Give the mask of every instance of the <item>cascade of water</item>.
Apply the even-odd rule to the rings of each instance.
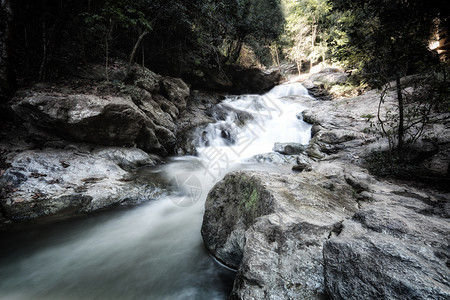
[[[275,86],[272,90],[267,93],[270,95],[272,95],[276,97],[283,97],[290,96],[294,95],[305,96],[309,97],[309,94],[306,88],[300,83],[296,82],[291,82],[293,83],[288,83],[281,85]]]
[[[271,151],[275,142],[292,142],[305,144],[309,142],[311,126],[301,120],[300,113],[305,109],[296,98],[282,98],[287,96],[300,95],[309,97],[306,89],[300,83],[291,83],[277,86],[264,95],[250,95],[230,97],[224,101],[223,105],[232,108],[226,118],[206,127],[199,138],[201,147],[197,149],[200,157],[208,160],[213,152],[222,155],[232,162],[242,162],[254,155]],[[239,112],[244,112],[252,117],[243,124],[239,117]]]

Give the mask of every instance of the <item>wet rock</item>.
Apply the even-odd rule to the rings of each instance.
[[[303,153],[306,149],[307,148],[303,145],[298,143],[275,143],[273,148],[272,150],[279,153],[286,155],[297,155]]]
[[[187,109],[180,113],[177,122],[177,139],[176,152],[180,155],[196,155],[196,149],[199,145],[204,132],[204,128],[207,124],[215,122],[212,112],[215,110],[213,108],[224,98],[217,94],[205,93],[206,92],[193,91],[192,95],[188,99]]]
[[[270,299],[278,297],[285,299],[321,299],[324,295],[322,245],[327,239],[336,224],[350,217],[356,208],[351,188],[341,179],[336,179],[331,182],[323,176],[313,172],[294,176],[286,174],[270,174],[255,172],[235,172],[229,174],[210,191],[205,205],[206,209],[202,229],[202,233],[206,247],[217,259],[231,267],[238,268],[231,299]]]
[[[310,164],[304,163],[300,163],[298,164],[293,166],[292,169],[294,171],[301,172],[305,171],[307,172],[312,171],[312,168]]]
[[[303,111],[301,115],[304,122],[311,124],[319,124],[319,121],[317,117],[314,113],[314,112],[308,109],[307,109]]]
[[[296,155],[284,155],[277,152],[270,152],[268,153],[260,154],[256,155],[249,159],[249,161],[253,161],[261,163],[267,163],[277,165],[296,164],[298,160],[298,156]]]
[[[281,79],[281,75],[279,71],[275,70],[268,72],[258,69],[238,69],[232,71],[233,83],[233,92],[239,94],[249,93],[250,94],[261,94],[269,90],[279,83]]]
[[[37,219],[57,214],[64,215],[72,215],[96,210],[114,205],[147,201],[156,197],[160,193],[160,189],[155,185],[134,180],[131,171],[137,167],[144,165],[153,165],[160,161],[157,157],[149,155],[140,149],[112,148],[104,147],[92,150],[87,147],[74,146],[63,149],[32,150],[21,152],[12,159],[10,167],[6,169],[0,180],[0,186],[12,186],[5,198],[1,200],[0,205],[3,216],[9,222]]]
[[[163,163],[163,159],[158,156],[153,154],[149,154],[137,148],[106,147],[101,147],[93,149],[92,154],[95,156],[112,161],[118,165],[123,169],[128,171],[143,166],[147,166],[149,165],[154,166]]]
[[[236,109],[228,105],[224,104],[219,104],[212,107],[206,111],[206,114],[212,118],[217,121],[222,120],[226,120],[230,115],[234,119],[236,124],[240,126],[244,125],[246,122],[253,119],[253,115],[252,114],[245,111]]]

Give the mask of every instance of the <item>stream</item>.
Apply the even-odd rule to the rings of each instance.
[[[156,200],[130,208],[121,208],[46,225],[40,225],[26,231],[2,234],[0,254],[0,299],[226,299],[231,291],[235,272],[220,265],[204,249],[200,231],[207,193],[225,174],[233,170],[251,169],[264,171],[291,172],[291,167],[257,162],[253,157],[258,154],[271,152],[275,142],[292,142],[305,144],[309,142],[311,126],[302,121],[299,115],[304,109],[300,101],[288,95],[307,95],[306,89],[298,83],[277,86],[265,95],[243,95],[226,98],[218,107],[217,122],[198,130],[198,156],[173,157],[165,165],[139,169],[139,175],[150,180],[158,180],[167,184],[167,193]]]

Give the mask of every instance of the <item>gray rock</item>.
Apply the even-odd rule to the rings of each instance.
[[[188,99],[188,104],[186,110],[182,111],[179,116],[177,122],[177,148],[176,152],[180,155],[196,155],[196,149],[199,145],[199,137],[201,137],[203,133],[203,128],[208,124],[214,122],[213,111],[213,107],[221,101],[217,94],[213,94],[196,91],[193,91],[192,95]]]
[[[269,90],[280,82],[281,78],[281,74],[278,70],[274,70],[266,71],[259,69],[253,68],[255,69],[237,69],[232,71],[233,83],[233,92],[239,94],[249,93],[252,94],[260,94],[265,92]]]
[[[301,114],[303,121],[304,121],[310,124],[319,124],[319,121],[317,117],[314,113],[314,112],[308,109],[305,109]]]
[[[323,131],[321,134],[319,131],[319,137],[320,141],[325,142],[323,143],[334,145],[343,143],[357,139],[363,139],[367,137],[364,133],[350,130],[340,129],[333,129],[335,130],[331,130]]]
[[[217,259],[229,266],[238,269],[231,299],[322,299],[324,295],[322,244],[338,224],[352,215],[357,207],[351,189],[342,178],[331,181],[322,176],[313,172],[293,176],[288,174],[268,174],[256,172],[236,172],[229,174],[210,191],[205,205],[206,209],[202,229],[202,233],[206,247]]]
[[[448,269],[448,238],[450,234],[450,223],[446,220],[415,213],[404,207],[398,206],[394,209],[388,209],[378,204],[359,211],[352,220],[344,221],[341,235],[331,239],[324,244],[324,265],[327,290],[332,299],[450,299],[450,277]]]
[[[186,100],[190,93],[189,87],[179,78],[163,77],[145,68],[135,65],[131,69],[130,73],[125,79],[127,66],[124,62],[117,61],[112,63],[109,68],[110,80],[115,81],[106,87],[99,83],[99,89],[92,86],[92,80],[106,80],[104,67],[93,65],[83,66],[76,70],[74,76],[83,79],[72,78],[58,85],[42,83],[34,86],[28,90],[19,91],[11,103],[12,108],[16,115],[28,123],[27,127],[31,131],[40,133],[36,137],[40,138],[43,145],[55,135],[63,139],[112,146],[136,146],[146,151],[164,155],[175,153],[177,127],[176,123],[179,113],[186,108]],[[92,68],[92,75],[87,71]]]
[[[277,165],[288,165],[297,164],[299,155],[284,155],[280,153],[276,152],[270,152],[268,153],[260,154],[256,155],[249,159],[250,162],[267,163]]]
[[[253,115],[252,114],[245,111],[236,109],[228,105],[224,104],[219,104],[212,107],[206,111],[206,114],[211,117],[216,121],[221,120],[226,120],[226,119],[230,114],[234,114],[235,123],[240,126],[244,125],[248,121],[253,119]]]
[[[149,154],[137,148],[106,147],[101,147],[93,150],[92,154],[101,158],[113,161],[115,163],[123,169],[128,171],[142,166],[154,166],[163,163],[163,159],[157,156],[158,155]]]
[[[279,153],[286,155],[297,155],[303,153],[306,149],[307,148],[303,145],[298,143],[275,143],[273,148],[272,150]]]
[[[36,93],[31,96],[21,99],[17,99],[12,108],[20,118],[38,127],[54,131],[67,138],[80,141],[106,145],[130,146],[135,145],[149,152],[166,153],[155,133],[155,124],[132,102],[130,97],[101,97],[93,95],[71,94],[54,94]]]
[[[32,150],[21,152],[12,159],[10,167],[5,172],[0,180],[0,186],[11,186],[12,188],[5,198],[0,201],[0,205],[3,217],[11,222],[47,217],[53,215],[69,215],[96,210],[114,205],[147,201],[155,198],[161,193],[161,189],[155,185],[134,180],[133,174],[123,169],[131,170],[143,164],[153,164],[157,162],[157,157],[153,157],[138,149],[112,148],[103,147],[92,151],[75,146],[64,150],[58,149]]]
[[[162,77],[148,69],[142,68],[135,64],[132,68],[128,77],[127,82],[129,82],[133,85],[150,93],[160,93],[160,81]]]
[[[160,82],[162,90],[162,94],[170,101],[181,111],[186,108],[186,98],[190,95],[190,90],[188,86],[180,78],[164,77]]]
[[[450,234],[450,228],[448,204],[448,195],[421,191],[411,187],[399,186],[378,180],[371,176],[364,170],[353,165],[342,163],[323,162],[315,167],[315,171],[328,174],[330,178],[343,174],[345,179],[359,199],[358,209],[352,218],[344,221],[339,231],[333,233],[331,238],[325,241],[323,249],[326,290],[332,299],[447,299],[450,295],[448,260],[450,256],[448,249],[448,238]]]

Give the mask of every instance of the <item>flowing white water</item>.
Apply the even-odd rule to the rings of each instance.
[[[224,119],[205,128],[201,137],[204,145],[198,149],[199,157],[182,157],[174,159],[166,165],[140,171],[140,175],[151,180],[165,181],[171,188],[167,195],[152,202],[129,209],[118,210],[44,226],[40,226],[31,231],[2,235],[0,253],[0,299],[226,299],[231,289],[234,273],[218,265],[206,252],[203,247],[200,231],[206,196],[209,189],[229,171],[246,168],[265,170],[273,169],[289,172],[287,168],[248,163],[248,158],[256,154],[270,152],[275,142],[296,142],[305,144],[309,141],[310,127],[296,117],[303,109],[301,103],[293,98],[280,100],[280,96],[300,94],[304,96],[306,91],[300,84],[278,86],[264,96],[249,95],[229,98],[222,104],[232,109]],[[245,124],[237,125],[234,121],[239,121],[239,110],[245,111],[254,117]]]
[[[220,155],[231,163],[241,162],[257,154],[271,152],[275,142],[292,142],[304,144],[309,143],[311,125],[300,120],[300,114],[305,108],[294,98],[283,98],[281,97],[296,95],[309,96],[307,91],[299,82],[277,86],[265,95],[248,95],[229,98],[224,101],[222,105],[233,109],[225,120],[209,125],[203,133],[202,139],[207,141],[204,146],[197,149],[201,157],[209,161],[213,155]],[[240,116],[239,111],[250,113],[253,119],[246,122],[244,126],[236,124]]]

